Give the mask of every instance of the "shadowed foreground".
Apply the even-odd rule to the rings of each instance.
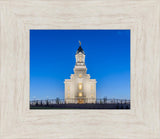
[[[130,104],[53,104],[51,105],[30,105],[30,109],[130,109]]]

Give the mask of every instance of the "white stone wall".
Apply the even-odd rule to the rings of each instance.
[[[85,73],[88,71],[85,65],[85,55],[80,52],[81,53],[79,53],[75,55],[76,59],[76,64],[74,68],[74,74],[71,74],[70,79],[66,79],[64,83],[65,83],[65,99],[66,103],[78,103],[78,101],[76,101],[81,99],[83,101],[84,99],[84,103],[95,103],[96,101],[96,80],[94,79],[90,79],[90,75]],[[82,83],[82,90],[79,90],[79,83]],[[82,96],[78,96],[81,94],[82,91]]]
[[[83,94],[84,97],[85,95],[85,99],[87,102],[88,103],[95,103],[96,99],[96,80],[86,78],[89,77],[84,74],[83,74],[81,78],[76,74],[75,73],[72,77],[72,79],[65,80],[65,97],[66,103],[74,103],[76,98],[81,98],[77,96],[80,95],[77,93],[82,92]],[[82,82],[82,90],[79,90],[78,86],[80,82],[81,84]],[[70,99],[74,99],[74,101],[72,100]],[[87,98],[88,100],[86,100]]]

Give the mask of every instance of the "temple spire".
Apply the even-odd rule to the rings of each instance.
[[[85,55],[84,51],[81,46],[81,41],[79,41],[79,48],[77,50],[76,54],[78,54],[80,52]]]
[[[81,46],[81,41],[79,41],[79,46]]]

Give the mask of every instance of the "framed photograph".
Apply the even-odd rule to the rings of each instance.
[[[99,109],[130,109],[130,30],[30,30],[30,109]],[[80,44],[82,40],[85,45]],[[78,39],[81,40],[78,45]],[[64,79],[70,77],[70,79]]]
[[[160,34],[160,3],[156,0],[145,1],[121,0],[115,1],[109,0],[91,1],[87,0],[67,1],[50,0],[44,1],[40,0],[34,1],[1,1],[0,4],[0,103],[0,138],[5,139],[27,139],[62,138],[96,138],[105,138],[112,139],[123,138],[160,139],[160,40],[159,42]]]

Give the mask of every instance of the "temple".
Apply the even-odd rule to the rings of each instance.
[[[96,101],[96,79],[90,79],[90,75],[86,73],[87,71],[87,69],[85,63],[85,55],[84,51],[81,46],[81,41],[79,44],[79,47],[75,55],[76,61],[76,63],[74,69],[74,74],[71,74],[70,79],[65,79],[65,102],[68,103],[77,103],[81,104],[86,103],[95,103]]]

